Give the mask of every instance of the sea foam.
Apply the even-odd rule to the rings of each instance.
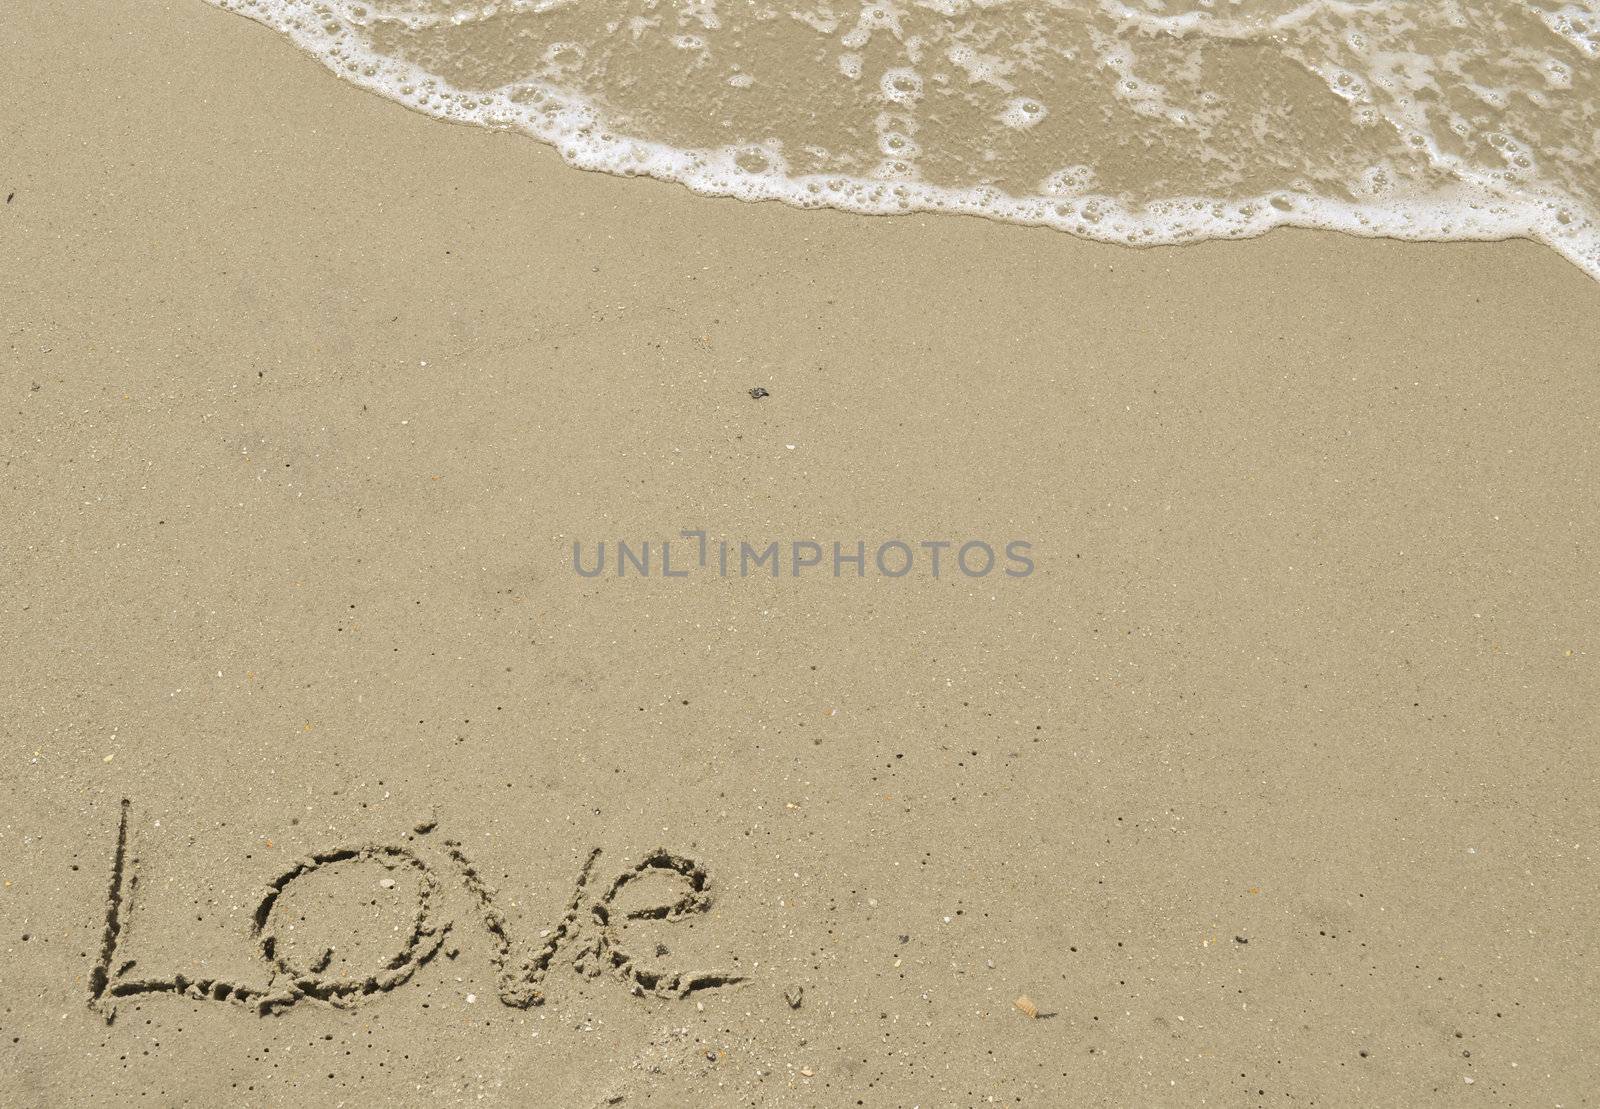
[[[942,210],[1055,228],[1096,240],[1143,246],[1253,236],[1283,225],[1414,240],[1537,239],[1600,279],[1600,2],[1185,0],[1144,4],[1074,0],[826,0],[789,5],[755,0],[210,0],[280,30],[342,77],[440,119],[526,132],[579,168],[677,181],[700,193],[876,214]]]

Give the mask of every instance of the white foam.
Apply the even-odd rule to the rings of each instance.
[[[1033,98],[1014,98],[1007,102],[1004,109],[997,117],[1002,124],[1014,130],[1027,130],[1042,122],[1048,112],[1046,106]]]
[[[625,175],[643,174],[680,183],[699,193],[866,213],[951,212],[1054,228],[1097,241],[1149,245],[1251,237],[1285,225],[1412,240],[1491,240],[1522,236],[1545,243],[1600,280],[1600,228],[1576,182],[1596,187],[1598,131],[1577,129],[1578,149],[1543,150],[1532,136],[1485,128],[1462,111],[1440,111],[1440,58],[1375,42],[1390,16],[1381,5],[1316,0],[1252,19],[1219,20],[1204,10],[1158,16],[1107,3],[1117,25],[1093,30],[1087,58],[1059,52],[1075,64],[1106,70],[1115,97],[1132,111],[1188,134],[1203,133],[1220,110],[1213,92],[1179,104],[1169,89],[1140,72],[1137,48],[1143,37],[1301,35],[1302,65],[1350,107],[1354,127],[1394,128],[1396,151],[1426,167],[1427,180],[1388,159],[1345,167],[1330,180],[1309,151],[1311,167],[1270,188],[1128,199],[1100,191],[1098,165],[1073,163],[1039,178],[1035,194],[980,182],[955,185],[927,179],[919,163],[927,139],[899,117],[879,116],[871,168],[863,172],[793,172],[782,142],[757,135],[723,146],[678,147],[649,134],[628,134],[577,81],[528,76],[488,90],[458,88],[410,61],[374,49],[365,34],[375,21],[424,31],[485,21],[503,12],[571,11],[572,0],[510,0],[455,7],[418,0],[381,6],[349,0],[210,0],[280,30],[343,78],[443,120],[519,130],[550,145],[575,167]],[[1594,87],[1590,59],[1600,57],[1600,5],[1530,6],[1568,55],[1537,52],[1521,60],[1540,80],[1517,86],[1473,85],[1465,75],[1452,80],[1487,111],[1506,112],[1519,98],[1568,96],[1580,76]],[[929,46],[894,2],[864,3],[854,21],[829,8],[787,14],[840,45],[834,65],[852,83],[867,74],[866,52],[880,33],[898,42],[907,61]],[[1004,53],[955,42],[941,52],[968,84],[991,86],[1002,99],[990,118],[1029,143],[1052,114],[1044,100],[1018,91],[1026,71]],[[869,86],[886,110],[909,111],[927,97],[929,77],[904,63],[876,71]],[[708,56],[721,19],[712,0],[702,0],[677,13],[677,45]],[[546,72],[579,73],[586,59],[583,44],[563,41],[545,49]],[[1213,147],[1221,182],[1240,176],[1238,152]],[[744,90],[770,81],[724,67],[717,83]],[[964,0],[943,0],[961,19],[973,16]],[[790,143],[813,164],[821,145]],[[1464,152],[1468,142],[1497,156],[1476,158]],[[1306,37],[1319,19],[1327,25],[1320,37]]]

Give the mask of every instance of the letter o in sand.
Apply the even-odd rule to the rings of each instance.
[[[254,913],[253,933],[262,955],[287,982],[275,1003],[287,1006],[303,998],[315,998],[343,1008],[354,1005],[363,997],[393,989],[407,981],[440,948],[447,928],[434,924],[431,909],[439,885],[427,863],[409,849],[391,844],[332,849],[302,858],[271,883]],[[346,884],[363,880],[354,876],[373,871],[400,876],[416,888],[415,908],[408,927],[400,927],[405,941],[380,964],[358,973],[329,973],[335,949],[330,946],[304,966],[291,949],[304,943],[303,934],[311,929],[305,916],[293,919],[299,933],[290,944],[278,923],[287,923],[293,910],[285,897],[298,882],[316,887],[327,900],[337,894],[349,902],[362,899],[364,889]],[[368,888],[392,898],[399,883],[385,876]],[[362,916],[377,903],[375,894],[367,894]],[[354,872],[340,883],[342,870]]]

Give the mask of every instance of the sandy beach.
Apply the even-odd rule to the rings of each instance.
[[[1254,240],[1138,250],[956,215],[877,217],[702,197],[674,184],[581,172],[526,137],[435,121],[344,82],[266,28],[191,0],[21,5],[0,20],[11,77],[0,111],[0,317],[0,1104],[736,1106],[1594,1105],[1600,1088],[1598,551],[1600,544],[1600,282],[1536,243],[1405,243],[1285,229]],[[654,551],[651,573],[576,572],[618,541]],[[717,572],[719,542],[779,549],[779,571]],[[992,573],[953,562],[969,541],[998,553]],[[874,564],[897,541],[917,560],[902,577]],[[1006,575],[1008,543],[1026,542],[1032,572]],[[795,544],[811,543],[823,561],[794,573]]]

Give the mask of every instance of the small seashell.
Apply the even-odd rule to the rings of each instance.
[[[1039,1015],[1039,1009],[1035,1002],[1025,994],[1016,998],[1012,1005],[1028,1019],[1037,1019]]]

